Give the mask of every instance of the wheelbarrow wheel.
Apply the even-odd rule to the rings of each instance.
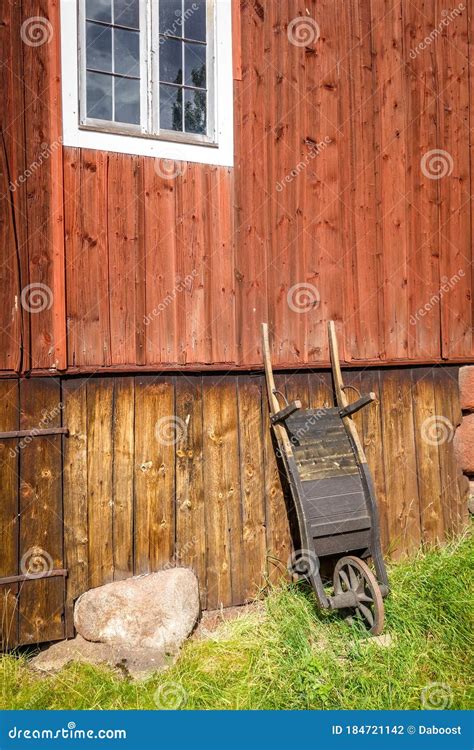
[[[367,564],[357,557],[353,556],[346,556],[339,559],[334,570],[334,591],[335,595],[351,591],[355,596],[356,601],[355,610],[371,634],[377,635],[382,632],[384,625],[384,606],[382,594],[377,580]]]

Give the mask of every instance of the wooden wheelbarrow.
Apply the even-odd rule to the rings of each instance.
[[[361,396],[353,403],[348,402],[342,378],[334,322],[328,323],[328,331],[332,370],[337,406],[330,408],[304,409],[299,401],[288,403],[284,395],[276,389],[271,362],[267,323],[262,325],[264,361],[271,421],[297,514],[301,548],[292,555],[291,570],[311,582],[321,609],[346,610],[348,617],[357,616],[372,634],[381,634],[384,623],[384,599],[389,593],[388,579],[381,550],[378,514],[373,482],[352,415],[375,400],[375,393]],[[333,574],[333,595],[326,594],[320,573],[320,557],[338,557]],[[375,575],[365,561],[370,556],[373,562]],[[279,397],[285,402],[280,406]]]

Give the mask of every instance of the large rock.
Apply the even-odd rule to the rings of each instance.
[[[460,368],[459,373],[460,402],[462,410],[467,410],[474,411],[474,366],[464,366]]]
[[[199,595],[197,578],[191,570],[184,568],[173,568],[168,570],[115,582],[90,590],[83,594],[76,603],[74,614],[74,621],[77,632],[86,640],[116,645],[123,644],[128,646],[175,652],[191,632],[199,615]]]
[[[457,460],[463,472],[469,475],[474,475],[474,414],[470,414],[463,417],[461,424],[456,431],[453,442]]]

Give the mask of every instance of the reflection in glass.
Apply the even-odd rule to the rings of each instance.
[[[185,89],[185,131],[189,133],[205,134],[207,125],[206,108],[206,92],[202,91]]]
[[[113,120],[112,109],[112,77],[106,74],[94,73],[88,73],[87,78],[87,116],[93,118],[107,120]]]
[[[181,0],[165,0],[165,2],[161,1],[159,4],[159,33],[180,37],[183,36],[182,10]]]
[[[135,29],[139,29],[139,0],[114,0],[114,23],[119,25],[131,27]]]
[[[182,42],[172,39],[160,37],[160,80],[171,83],[182,84]]]
[[[206,4],[205,0],[185,0],[184,7],[185,8],[184,15],[185,19],[184,24],[185,29],[184,36],[185,38],[200,41],[206,41]]]
[[[182,131],[183,118],[182,115],[182,89],[175,87],[161,84],[160,87],[160,127],[167,130]]]
[[[206,47],[203,45],[185,43],[185,84],[201,88],[206,88]]]
[[[86,53],[87,67],[97,70],[111,72],[112,70],[112,32],[111,28],[96,24],[88,21],[86,27],[86,44],[87,48]]]
[[[140,43],[139,32],[132,31],[116,28],[114,31],[114,62],[115,72],[118,73],[133,76],[140,76]]]
[[[136,124],[140,124],[140,88],[139,81],[134,79],[115,78],[115,120],[118,122]]]
[[[110,23],[112,19],[111,16],[111,0],[87,0],[86,5],[86,17],[95,20]]]

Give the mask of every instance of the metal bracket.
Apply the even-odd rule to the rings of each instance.
[[[24,430],[19,430],[3,432],[0,432],[0,440],[9,439],[28,437],[41,437],[51,435],[64,435],[68,436],[69,432],[68,428],[62,427],[52,428]]]

